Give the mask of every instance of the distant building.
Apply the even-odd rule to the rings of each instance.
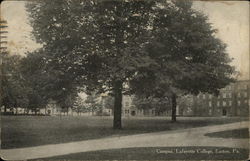
[[[159,113],[158,114],[155,108],[150,109],[144,108],[146,109],[138,108],[133,104],[134,95],[123,95],[122,100],[122,116],[126,117],[135,116],[164,116],[171,115],[171,111],[166,111]],[[104,103],[103,104],[103,112],[106,114],[113,115],[113,110],[110,108],[105,107]],[[103,99],[102,103],[108,100],[113,100],[107,97],[111,97],[109,96],[104,96],[103,94],[102,99]],[[177,106],[177,113],[179,108]]]
[[[177,116],[249,116],[250,96],[250,80],[245,80],[243,81],[238,81],[229,85],[224,88],[220,90],[220,94],[217,97],[211,94],[202,93],[197,96],[189,95],[184,96],[177,99],[177,104],[176,112]],[[129,116],[171,116],[171,107],[168,107],[165,112],[158,113],[155,108],[149,109],[145,108],[145,109],[138,108],[133,104],[133,100],[134,96],[123,95],[122,104],[122,116],[128,117]],[[107,109],[103,106],[103,111],[106,111],[110,115],[114,114],[111,108]],[[102,99],[106,99],[111,96],[103,96]]]
[[[46,108],[40,109],[39,113],[40,112],[41,114],[52,115],[50,116],[63,115],[77,115],[77,113],[70,107],[64,109],[59,106],[56,101],[55,101],[51,99],[46,106]]]
[[[57,105],[56,101],[52,100],[50,100],[46,107],[42,112],[42,113],[50,115],[59,115],[61,111],[61,108]]]
[[[122,102],[122,115],[125,116],[131,116],[129,115],[135,116],[137,114],[137,110],[133,104],[133,96],[123,95]]]
[[[200,94],[194,98],[193,111],[193,115],[198,116],[247,116],[249,115],[250,95],[250,80],[245,80],[243,81],[238,81],[235,83],[233,83],[220,90],[220,94],[217,97],[210,94]]]

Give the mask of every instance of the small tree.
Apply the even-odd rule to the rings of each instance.
[[[85,101],[86,105],[87,103],[88,109],[88,110],[92,112],[92,115],[94,115],[94,112],[99,112],[101,109],[101,105],[99,100],[97,99],[100,98],[99,96],[93,93],[90,95],[88,95]]]
[[[76,98],[75,103],[74,101],[74,106],[73,106],[75,111],[79,114],[78,115],[82,113],[83,112],[87,112],[87,107],[84,100],[78,95]]]

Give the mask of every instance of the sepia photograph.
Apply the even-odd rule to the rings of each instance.
[[[249,1],[195,0],[6,0],[1,2],[0,12],[0,157],[4,160],[31,160],[35,161],[52,160],[195,160],[230,160],[245,161],[249,159],[249,118],[250,94]]]

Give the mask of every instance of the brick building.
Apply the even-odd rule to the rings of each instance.
[[[138,108],[133,104],[134,95],[133,97],[133,95],[131,96],[127,95],[123,95],[122,106],[122,115],[125,116],[158,116],[158,114],[156,110],[157,109],[151,108],[153,109],[144,108],[146,109]],[[166,115],[166,112],[165,112],[161,115]]]
[[[211,94],[202,93],[197,96],[189,95],[177,98],[177,115],[180,116],[249,116],[250,98],[250,80],[242,80],[231,84],[220,90],[220,94],[217,97]],[[122,108],[122,116],[171,116],[171,107],[159,115],[154,108],[150,109],[144,108],[146,109],[141,109],[136,107],[133,103],[133,96],[123,95]],[[112,112],[109,114],[112,115]],[[105,97],[102,98],[105,99]]]
[[[242,80],[231,84],[220,90],[220,94],[217,97],[213,95],[209,94],[199,94],[198,96],[194,97],[193,110],[193,115],[198,116],[247,116],[249,115],[250,95],[250,80]]]
[[[163,111],[165,112],[157,113],[157,112],[155,108],[149,109],[151,108],[144,108],[146,109],[138,108],[136,107],[133,102],[134,96],[132,95],[123,95],[122,102],[122,116],[126,117],[135,116],[162,116],[171,115],[171,110]],[[111,101],[115,101],[111,99],[110,100],[110,96],[102,95],[102,102],[103,102],[102,106],[102,110],[105,114],[112,115],[113,115],[113,110],[111,108],[105,107],[105,106],[104,102],[108,100]],[[177,115],[179,110],[179,109],[177,106]],[[108,111],[110,112],[105,112]]]

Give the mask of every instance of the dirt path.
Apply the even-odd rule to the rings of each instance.
[[[245,128],[249,127],[248,121],[233,123],[221,125],[216,125],[197,128],[192,128],[188,129],[171,131],[150,133],[133,135],[117,137],[113,137],[98,139],[83,141],[67,143],[46,145],[26,148],[10,149],[6,150],[1,150],[1,155],[3,159],[10,160],[23,160],[30,159],[43,158],[82,152],[110,149],[126,148],[135,147],[166,147],[189,146],[212,146],[223,147],[244,148],[248,148],[249,144],[248,139],[232,139],[210,138],[203,135],[207,133],[228,130],[240,128]]]

